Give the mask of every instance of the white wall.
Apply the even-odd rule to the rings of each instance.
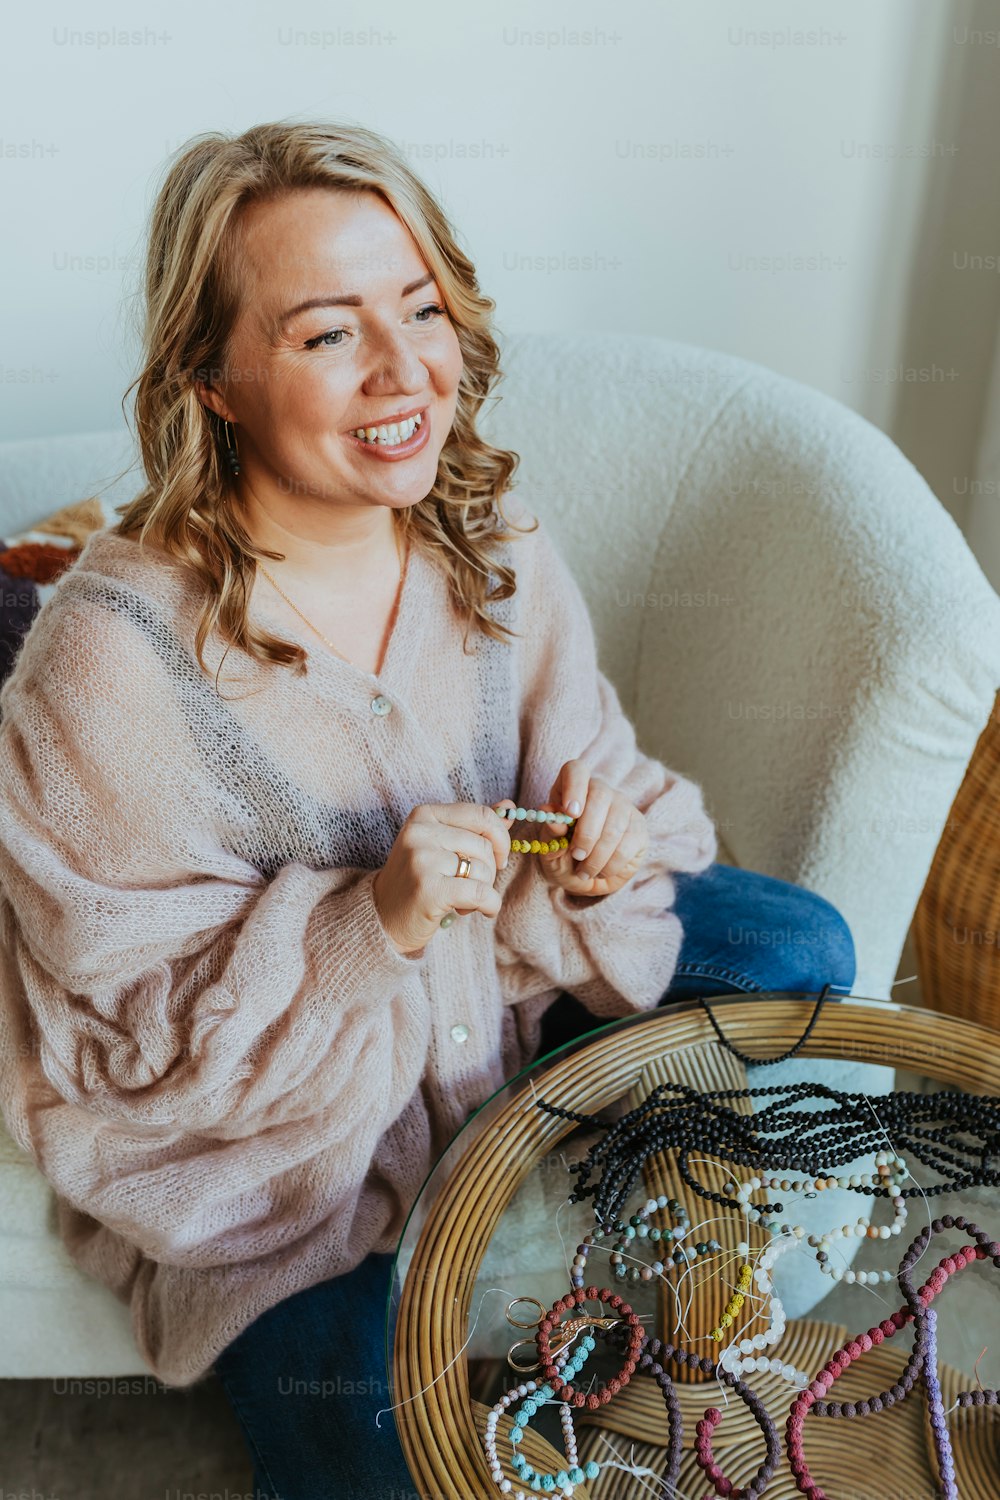
[[[106,0],[96,7],[45,4],[7,19],[1,179],[7,233],[0,240],[5,325],[1,438],[103,428],[120,422],[120,400],[136,365],[129,296],[138,282],[143,224],[164,156],[193,133],[287,116],[351,118],[394,136],[449,208],[497,309],[502,334],[527,328],[592,329],[596,362],[605,330],[655,333],[743,354],[820,387],[890,428],[911,264],[928,177],[949,143],[933,141],[934,90],[951,23],[948,5],[900,0],[840,0],[834,4],[629,0],[610,6],[564,0],[474,8],[455,0],[332,7],[308,0],[282,5],[129,5]],[[774,270],[774,257],[805,256],[805,265]],[[120,27],[133,39],[102,37]]]

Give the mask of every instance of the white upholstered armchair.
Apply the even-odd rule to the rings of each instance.
[[[887,999],[913,912],[955,793],[1000,684],[1000,603],[957,528],[915,469],[883,434],[833,399],[743,359],[654,338],[532,335],[507,346],[501,396],[483,421],[488,437],[521,453],[520,494],[552,526],[590,604],[604,669],[615,682],[644,749],[699,781],[718,826],[725,860],[813,888],[840,908],[853,930],[858,957],[855,994]],[[144,1372],[123,1305],[70,1264],[51,1227],[51,1194],[39,1173],[0,1130],[0,1376],[114,1375]],[[130,458],[124,431],[0,444],[0,537],[100,489]],[[104,494],[119,505],[140,486],[134,472]]]

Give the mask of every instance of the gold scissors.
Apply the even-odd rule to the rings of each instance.
[[[550,1344],[551,1354],[556,1355],[571,1344],[582,1330],[588,1327],[597,1327],[608,1329],[616,1326],[621,1320],[616,1318],[595,1316],[587,1313],[568,1319],[553,1330]],[[520,1329],[537,1328],[549,1312],[535,1297],[523,1296],[514,1299],[507,1307],[505,1314],[506,1319],[511,1326]],[[513,1344],[507,1352],[507,1361],[511,1369],[517,1374],[529,1374],[541,1368],[534,1339],[523,1339]],[[511,1315],[511,1309],[522,1303],[530,1304],[537,1308],[537,1315],[528,1321],[521,1321]],[[515,1350],[525,1346],[529,1346],[536,1357],[532,1364],[518,1363],[514,1357]]]

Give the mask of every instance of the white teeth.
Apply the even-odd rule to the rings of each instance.
[[[377,443],[381,446],[395,446],[408,440],[422,421],[422,415],[418,414],[401,422],[355,430],[354,435],[361,440],[370,443]]]

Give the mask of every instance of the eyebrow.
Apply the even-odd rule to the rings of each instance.
[[[341,294],[308,299],[280,315],[278,327],[283,327],[297,315],[316,308],[344,305],[358,307],[363,306],[363,298],[358,294]],[[433,282],[435,278],[433,272],[428,274],[404,286],[401,295],[402,299]]]

